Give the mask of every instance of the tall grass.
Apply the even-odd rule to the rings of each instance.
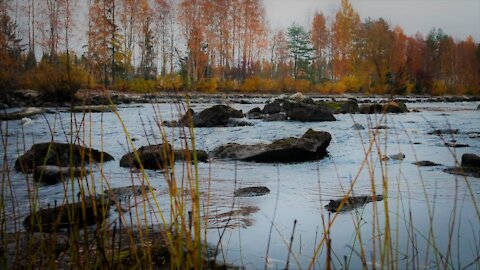
[[[144,131],[154,131],[159,137],[148,143],[164,145],[161,162],[163,170],[161,177],[151,174],[143,166],[127,125],[113,104],[110,105],[125,135],[127,151],[133,151],[139,167],[130,169],[132,195],[118,197],[113,190],[113,181],[104,170],[103,160],[95,162],[84,152],[81,167],[86,168],[79,177],[72,170],[59,185],[63,187],[63,200],[45,203],[39,189],[40,185],[34,182],[30,174],[24,175],[28,195],[26,199],[17,197],[14,186],[21,184],[10,166],[12,153],[24,153],[29,142],[28,132],[20,131],[15,135],[17,149],[9,149],[11,136],[8,121],[3,125],[1,132],[3,159],[0,199],[0,268],[38,268],[61,269],[65,268],[146,269],[201,269],[226,267],[207,259],[207,234],[211,217],[210,180],[206,192],[201,192],[204,181],[200,181],[195,132],[192,123],[180,128],[165,128],[159,106],[153,103],[154,121],[141,122]],[[446,246],[437,243],[438,232],[434,224],[436,209],[436,197],[429,194],[420,169],[418,170],[428,216],[429,228],[426,234],[415,225],[410,199],[405,202],[401,189],[403,185],[410,188],[400,165],[397,179],[389,179],[389,167],[383,158],[394,146],[388,142],[388,132],[373,127],[388,124],[389,116],[379,114],[378,118],[370,119],[368,137],[363,139],[361,131],[356,134],[363,143],[363,157],[348,186],[342,186],[344,193],[337,211],[329,214],[322,206],[320,210],[321,223],[308,265],[303,265],[292,245],[302,239],[295,236],[297,221],[292,220],[291,235],[284,235],[275,222],[277,203],[272,217],[265,257],[264,269],[268,268],[269,251],[272,234],[280,235],[288,253],[284,269],[315,269],[319,267],[325,269],[414,269],[433,268],[452,269],[469,268],[480,269],[480,245],[467,249],[474,254],[472,261],[454,264],[454,250],[460,251],[460,247],[453,247],[454,242],[460,245],[462,205],[458,202],[459,191],[455,189],[451,217],[448,223],[448,241]],[[95,135],[91,111],[80,114],[71,113],[68,127],[63,126],[63,121],[48,123],[51,136],[58,132],[63,134],[68,142],[93,148]],[[373,200],[370,213],[361,208],[347,212],[342,210],[348,203],[361,176],[365,170],[369,174],[371,197],[383,194],[383,201]],[[354,230],[348,255],[338,254],[332,245],[336,240],[332,233],[341,215],[350,215]],[[66,205],[61,216],[68,220],[66,229],[58,230],[62,220],[48,221],[37,211],[47,208],[56,208],[61,205]],[[462,201],[471,200],[476,212],[476,220],[480,221],[477,197],[468,177],[456,177],[457,185],[461,183],[467,186],[467,193]],[[28,207],[33,216],[30,226],[39,228],[37,232],[26,232],[21,223],[25,217],[22,207]],[[190,101],[178,99],[174,109],[180,114],[186,112]],[[231,229],[227,221],[220,233],[215,253],[225,246],[222,238],[225,231]],[[102,115],[100,123],[100,150],[104,152],[104,120]],[[185,157],[182,162],[176,162],[174,147],[179,145]],[[164,200],[155,188],[165,184],[168,191]],[[411,137],[405,128],[396,126],[395,133]],[[480,234],[475,227],[473,223],[471,235],[480,242]],[[93,226],[79,220],[88,220],[90,208],[93,212]],[[405,228],[409,239],[401,239],[399,228]],[[317,165],[319,191],[321,191],[320,169]],[[420,242],[426,243],[426,249],[420,249]],[[319,203],[325,201],[320,192]],[[454,159],[457,155],[452,149],[451,155]],[[69,163],[73,168],[73,155]],[[182,138],[178,142],[172,138]],[[402,241],[409,244],[400,245]],[[140,191],[136,196],[138,186]]]

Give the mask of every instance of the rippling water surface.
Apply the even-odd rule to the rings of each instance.
[[[285,267],[294,220],[297,221],[290,255],[290,268],[307,268],[317,246],[324,234],[324,225],[335,217],[323,208],[330,200],[341,198],[353,185],[352,192],[356,195],[371,195],[374,188],[387,199],[376,204],[370,203],[356,211],[342,213],[336,216],[330,231],[333,263],[339,268],[347,260],[352,270],[360,267],[360,242],[355,237],[356,227],[361,233],[363,246],[369,266],[380,264],[386,221],[390,224],[395,267],[403,268],[414,260],[416,266],[437,267],[432,249],[437,248],[444,256],[451,249],[451,267],[460,268],[474,261],[480,253],[480,218],[472,200],[480,201],[480,179],[460,177],[445,173],[443,169],[453,166],[463,153],[480,153],[480,116],[476,103],[407,103],[408,108],[420,111],[403,114],[375,115],[335,115],[338,121],[309,123],[293,122],[265,122],[258,120],[249,120],[254,126],[215,128],[195,128],[196,149],[212,150],[219,145],[230,142],[249,144],[268,142],[290,136],[300,136],[309,128],[330,132],[332,136],[328,157],[320,161],[292,164],[262,164],[215,160],[199,164],[200,185],[204,195],[210,190],[210,216],[208,235],[208,242],[216,243],[227,221],[229,226],[222,237],[222,252],[217,259],[249,268],[263,268],[272,223],[268,261],[268,267],[275,269]],[[119,187],[138,184],[138,177],[118,165],[121,156],[130,151],[122,125],[114,113],[78,114],[75,118],[82,142],[97,149],[102,149],[115,157],[115,161],[105,163],[103,170],[107,182],[101,180],[99,167],[94,167],[93,181],[98,188],[102,186]],[[7,145],[8,167],[13,168],[15,158],[35,143],[49,141],[53,132],[55,141],[63,142],[70,139],[70,113],[62,112],[32,118],[33,122],[23,125],[20,120],[1,123]],[[11,186],[4,186],[4,201],[6,205],[9,230],[23,229],[21,223],[30,210],[28,188],[38,188],[40,207],[64,199],[64,185],[41,186],[27,185],[25,175],[13,171],[9,175]],[[118,112],[130,134],[135,138],[136,147],[161,142],[161,137],[156,123],[159,115],[164,120],[175,119],[178,114],[176,105],[163,103],[119,107]],[[156,189],[155,193],[162,207],[168,207],[168,189],[161,171],[148,171],[148,176]],[[259,197],[235,198],[233,192],[235,188],[260,185],[268,187],[271,191],[268,195]],[[382,124],[390,128],[379,131],[377,144],[367,163],[363,163],[374,132],[367,127]],[[377,151],[377,146],[385,156],[403,152],[407,157],[402,161],[387,161],[382,168]],[[458,128],[460,133],[442,138],[426,134],[433,129]],[[167,128],[166,132],[177,147],[181,145],[181,134],[177,128]],[[419,160],[429,160],[443,165],[436,167],[417,167],[411,163]],[[470,146],[465,148],[447,148],[443,142],[453,140]],[[324,268],[325,253],[322,249],[313,267]],[[236,108],[245,111],[262,104],[230,104]],[[195,112],[213,105],[206,102],[193,105]],[[351,128],[354,122],[364,125],[367,129],[358,131]],[[238,214],[226,219],[230,210]],[[176,169],[181,176],[182,167],[180,162]],[[114,212],[109,220],[115,223],[116,217]],[[433,216],[430,222],[429,211]]]

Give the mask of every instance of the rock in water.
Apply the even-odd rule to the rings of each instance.
[[[270,191],[267,187],[263,186],[256,186],[252,187],[249,187],[237,189],[234,193],[234,196],[239,197],[252,197],[265,195],[270,193]]]
[[[371,104],[364,104],[359,107],[359,112],[363,114],[368,114],[389,113],[402,113],[409,112],[408,108],[407,107],[403,102],[399,101],[390,101],[384,104],[377,103]]]
[[[270,144],[241,145],[235,143],[231,143],[217,147],[211,153],[212,157],[220,159],[231,159],[248,161],[269,163],[282,162],[301,162],[315,160],[323,158],[327,153],[326,149],[331,141],[331,137],[330,133],[321,131],[316,131],[309,129],[302,137],[298,138],[290,137],[274,141]]]
[[[23,224],[27,231],[34,232],[53,232],[62,229],[67,229],[76,226],[80,227],[93,225],[100,222],[108,216],[108,211],[103,206],[101,200],[96,200],[86,200],[83,202],[63,205],[51,208],[45,208],[31,214],[25,218]]]
[[[467,167],[480,168],[480,156],[477,155],[472,153],[466,153],[462,155],[461,163],[462,167]]]
[[[79,166],[90,161],[101,162],[109,161],[115,159],[107,153],[73,144],[50,142],[48,143],[41,143],[33,145],[28,151],[17,159],[15,163],[15,168],[17,171],[30,172],[39,165],[51,165],[65,167],[72,166]]]
[[[445,146],[453,148],[465,148],[470,146],[468,144],[464,144],[452,142],[448,142],[444,143]]]
[[[445,169],[444,171],[448,173],[464,176],[470,176],[480,178],[480,158],[477,154],[467,153],[462,155],[461,166],[459,167],[454,167]]]
[[[72,176],[77,177],[82,175],[86,175],[90,172],[84,168],[78,167],[74,167],[72,168],[68,167],[64,167],[49,165],[40,165],[35,168],[34,173],[34,181],[39,182],[46,184],[55,184],[64,181],[64,179],[68,179],[68,177]]]
[[[137,153],[139,157],[140,164],[142,164],[145,169],[162,169],[166,167],[172,160],[189,160],[193,161],[193,150],[176,150],[172,152],[172,147],[168,144],[159,144],[157,145],[143,146],[138,149]],[[136,157],[134,151],[130,153],[126,154],[121,158],[120,163],[120,167],[135,167],[140,168],[139,163]],[[208,157],[207,153],[202,150],[196,150],[197,158],[198,161],[203,162],[207,161]]]
[[[391,155],[390,154],[390,159],[395,160],[404,160],[405,158],[405,154],[401,153],[397,153],[399,154]]]
[[[39,114],[41,114],[45,112],[45,110],[41,108],[31,107],[29,107],[22,110],[10,113],[0,112],[0,120],[18,120],[24,118],[25,118]]]
[[[333,213],[338,211],[342,212],[346,211],[350,211],[356,208],[361,207],[368,203],[372,202],[373,200],[378,201],[384,200],[382,195],[376,195],[375,197],[369,196],[351,196],[345,199],[345,201],[344,200],[344,198],[336,200],[330,200],[329,204],[325,205],[325,207],[328,211]],[[342,206],[342,202],[343,200],[344,202]]]
[[[413,163],[412,164],[422,167],[427,167],[440,166],[442,165],[431,161],[418,161]]]
[[[230,118],[243,118],[244,116],[242,112],[225,105],[216,105],[206,109],[197,114],[193,114],[193,125],[196,127],[226,127],[229,123]]]
[[[362,125],[358,123],[354,123],[356,124],[353,124],[351,128],[355,130],[362,130],[366,128]]]
[[[426,134],[433,135],[448,135],[457,134],[459,130],[457,129],[438,129],[429,132]]]
[[[322,121],[336,121],[336,119],[329,108],[325,106],[313,103],[313,100],[308,99],[299,101],[286,98],[282,99],[279,98],[272,102],[265,105],[263,112],[267,115],[284,114],[287,119],[295,121],[307,122]]]

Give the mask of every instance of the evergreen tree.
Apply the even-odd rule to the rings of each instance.
[[[287,34],[289,55],[293,61],[293,73],[295,80],[301,75],[301,71],[306,72],[308,69],[310,62],[313,58],[313,53],[314,49],[311,41],[310,33],[306,31],[303,27],[298,25],[294,23],[287,30]]]

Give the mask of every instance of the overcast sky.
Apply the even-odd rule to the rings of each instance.
[[[477,42],[480,42],[480,0],[351,0],[353,7],[359,14],[362,20],[368,17],[375,18],[384,18],[393,27],[397,25],[401,26],[404,30],[406,34],[412,35],[419,32],[425,35],[434,27],[440,28],[446,33],[457,39],[465,39],[468,35],[472,35]],[[315,10],[319,10],[327,16],[333,17],[339,7],[341,0],[264,0],[267,17],[273,29],[288,27],[292,22],[296,22],[306,27],[310,25],[311,20]]]

